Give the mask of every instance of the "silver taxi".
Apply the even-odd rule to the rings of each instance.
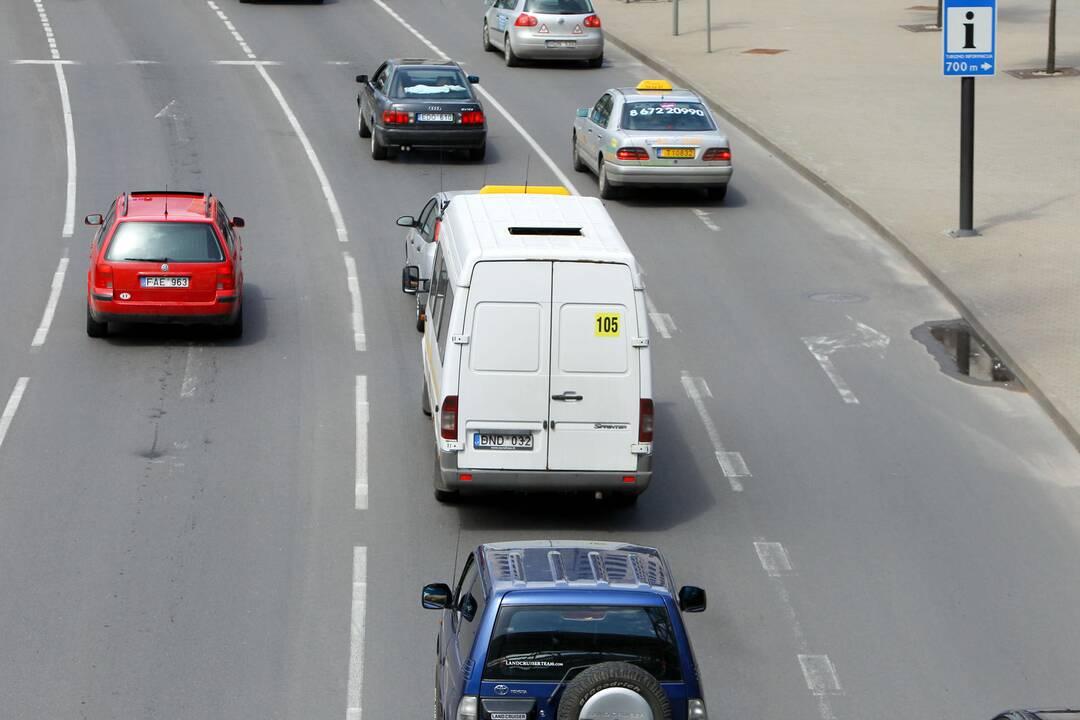
[[[665,80],[647,80],[632,88],[614,88],[605,92],[591,108],[579,108],[574,122],[571,141],[573,166],[578,171],[592,171],[598,176],[600,196],[607,199],[617,196],[621,188],[632,186],[691,186],[705,189],[713,200],[722,201],[733,173],[732,157],[729,140],[719,128],[709,109],[696,94],[687,90],[675,89]]]
[[[506,66],[517,66],[520,59],[578,60],[586,61],[590,67],[601,67],[603,62],[604,39],[600,18],[595,12],[591,0],[485,0],[485,12],[483,22],[483,47],[485,51],[502,50]]]

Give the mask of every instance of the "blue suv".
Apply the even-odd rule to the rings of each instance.
[[[444,611],[437,641],[434,720],[708,720],[698,670],[680,612],[703,612],[707,597],[701,588],[685,586],[676,593],[670,571],[657,549],[613,542],[569,541],[527,541],[481,545],[468,556],[455,590],[442,582],[423,587],[422,607]]]

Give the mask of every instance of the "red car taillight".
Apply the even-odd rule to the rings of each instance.
[[[485,121],[485,117],[483,111],[475,110],[461,112],[461,124],[474,125],[483,124]]]
[[[538,21],[536,17],[529,15],[525,13],[521,13],[515,21],[514,25],[517,27],[533,27],[537,25]]]
[[[589,15],[584,19],[583,24],[585,27],[592,28],[601,28],[601,23],[600,18],[596,15]]]
[[[648,160],[649,158],[647,151],[643,148],[639,147],[628,147],[624,148],[620,148],[616,153],[617,160]]]
[[[231,270],[230,271],[217,273],[217,290],[234,290],[236,286],[235,276]]]
[[[113,288],[113,270],[111,265],[101,262],[96,264],[95,273],[95,287]]]
[[[731,161],[731,153],[729,149],[725,148],[711,148],[704,153],[703,158],[704,161]]]
[[[458,440],[458,396],[446,396],[440,409],[440,434],[443,440]]]
[[[385,110],[383,113],[383,120],[384,124],[407,124],[412,121],[411,114],[405,111]]]
[[[638,439],[639,443],[649,443],[653,442],[654,421],[654,409],[652,399],[641,398],[639,406],[639,435]]]

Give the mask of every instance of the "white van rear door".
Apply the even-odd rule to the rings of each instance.
[[[481,262],[475,266],[470,286],[464,326],[467,340],[463,347],[459,386],[459,422],[464,449],[459,458],[459,468],[467,469],[542,470],[546,468],[548,431],[552,264],[548,261],[511,261],[507,262]]]
[[[635,470],[638,462],[631,448],[637,442],[640,405],[640,350],[631,345],[637,328],[636,306],[631,271],[627,265],[578,262],[554,262],[553,267],[552,298],[552,330],[548,466],[551,470]]]

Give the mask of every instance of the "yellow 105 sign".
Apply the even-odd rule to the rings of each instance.
[[[620,335],[620,329],[621,317],[620,313],[596,313],[594,323],[594,334],[598,337],[616,337]]]

